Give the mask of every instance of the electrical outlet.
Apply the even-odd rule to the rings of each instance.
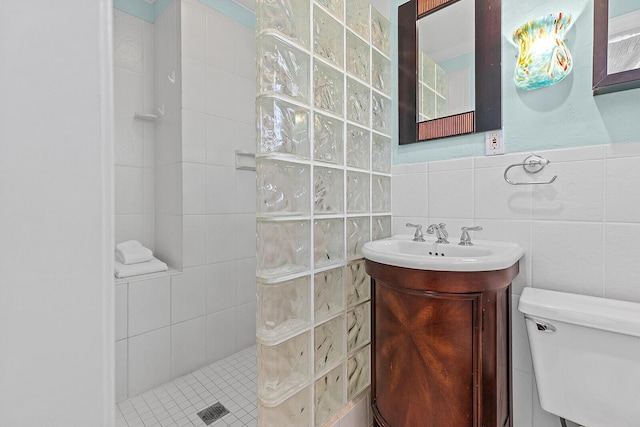
[[[485,133],[486,149],[486,156],[493,155],[504,154],[505,152],[503,135],[503,131],[501,129],[499,130],[488,131]]]

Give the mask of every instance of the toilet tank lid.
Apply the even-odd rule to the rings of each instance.
[[[640,337],[640,304],[636,303],[589,296],[553,291],[542,289],[526,287],[521,294],[518,306],[519,311],[528,316],[544,319],[559,321],[608,331]]]

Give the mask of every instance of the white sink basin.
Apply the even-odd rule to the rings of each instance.
[[[434,239],[423,242],[413,242],[411,236],[402,235],[387,239],[369,242],[364,245],[362,251],[366,259],[383,264],[401,267],[424,270],[469,272],[498,270],[510,267],[522,257],[524,251],[518,244],[512,243],[483,240],[473,240],[473,246],[461,246],[454,242],[447,244],[437,244]]]

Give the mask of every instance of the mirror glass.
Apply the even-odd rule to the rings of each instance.
[[[417,121],[421,122],[475,110],[475,0],[461,0],[418,20],[418,56],[417,60],[418,70],[417,74],[418,80]]]
[[[501,99],[501,0],[410,0],[398,7],[398,140],[401,145],[442,138],[494,130],[502,128]],[[425,81],[424,86],[418,79]]]
[[[640,2],[636,0],[632,1],[624,0],[609,0],[608,41],[607,74],[612,74],[640,68]]]

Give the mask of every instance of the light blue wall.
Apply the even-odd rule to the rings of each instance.
[[[592,97],[592,90],[593,0],[575,0],[570,2],[517,0],[502,0],[502,110],[506,152],[510,153],[634,141],[640,141],[640,88]],[[518,26],[530,19],[557,12],[570,13],[573,17],[573,24],[566,36],[567,44],[572,54],[574,66],[573,71],[566,79],[556,85],[532,91],[516,90],[513,81],[513,73],[517,57],[517,47],[511,42],[511,35]],[[484,155],[484,135],[469,135],[407,145],[400,147],[397,142],[398,127],[397,98],[397,85],[393,85],[393,139],[395,164],[430,161]],[[407,0],[391,0],[392,42],[392,64],[397,64],[397,7]],[[397,82],[397,67],[392,67],[392,79]]]
[[[255,29],[255,15],[246,9],[229,0],[198,0],[202,3],[224,14],[242,24],[250,28]]]
[[[171,0],[157,0],[153,6],[143,0],[113,0],[114,8],[137,17],[153,24],[171,2]],[[251,12],[230,0],[197,0],[202,3],[220,12],[242,24],[250,28],[255,29],[255,15]]]
[[[155,23],[155,17],[154,6],[148,3],[143,0],[113,0],[113,4],[114,8],[144,20],[151,23]]]

